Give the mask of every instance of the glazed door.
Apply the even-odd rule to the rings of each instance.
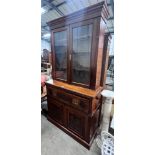
[[[64,81],[68,81],[68,77],[67,74],[68,68],[67,70],[68,66],[67,64],[68,60],[68,28],[66,27],[62,28],[56,29],[53,31],[52,32],[52,44],[53,60],[53,79],[56,79]]]
[[[84,22],[86,23],[82,23],[74,24],[70,26],[71,40],[71,61],[71,83],[72,83],[89,87],[90,85],[90,65],[92,45],[93,27],[93,23],[91,22]]]

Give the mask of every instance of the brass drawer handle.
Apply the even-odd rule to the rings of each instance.
[[[79,100],[77,99],[72,99],[72,103],[75,105],[79,105]]]

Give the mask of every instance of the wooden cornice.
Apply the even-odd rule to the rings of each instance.
[[[96,4],[80,10],[73,13],[59,18],[51,21],[46,23],[48,24],[47,25],[52,29],[56,28],[59,24],[62,26],[62,24],[67,25],[71,24],[85,20],[86,20],[98,17],[107,18],[109,13],[108,12],[107,6],[105,2],[106,1],[102,1],[102,2]]]

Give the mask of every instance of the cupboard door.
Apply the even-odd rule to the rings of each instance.
[[[67,108],[67,128],[82,138],[86,137],[85,136],[85,117],[82,115],[77,111],[70,108]]]
[[[53,31],[53,45],[54,53],[53,51],[54,60],[55,64],[54,62],[54,70],[55,76],[54,74],[54,79],[59,79],[65,81],[67,81],[67,59],[68,55],[67,57],[68,39],[68,32],[67,28],[59,28],[61,29],[57,29]]]
[[[88,25],[76,26],[72,27],[72,62],[71,67],[72,71],[72,83],[76,83],[83,84],[89,86],[90,84],[90,66],[91,50],[92,40],[93,24],[86,24]]]
[[[63,118],[64,120],[64,108],[63,104],[60,103],[55,101],[55,100],[52,99],[52,102],[48,100],[48,115],[54,120],[60,123],[61,124],[65,124],[62,122],[64,122]]]

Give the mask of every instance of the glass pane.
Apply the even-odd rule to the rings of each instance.
[[[57,78],[65,80],[67,79],[67,31],[62,31],[60,32],[55,32],[54,35],[54,41],[55,57],[55,66],[56,78]]]
[[[87,26],[76,27],[78,28],[73,28],[73,43],[72,60],[72,81],[77,83],[81,83],[84,84],[89,85],[90,81],[90,59],[91,49],[92,31],[92,25],[85,25]]]

